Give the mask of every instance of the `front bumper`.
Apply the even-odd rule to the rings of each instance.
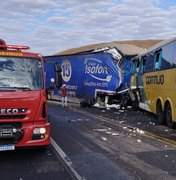
[[[21,132],[21,136],[16,142],[12,140],[10,143],[15,145],[15,147],[27,147],[42,146],[46,146],[50,144],[50,139],[51,127],[50,123],[25,123],[27,124],[23,124],[23,126],[19,131]],[[33,134],[35,128],[46,128],[46,133],[41,135],[35,136],[34,133]]]

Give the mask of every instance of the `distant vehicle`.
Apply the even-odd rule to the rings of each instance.
[[[0,151],[9,150],[13,150],[17,147],[33,147],[40,146],[44,147],[50,144],[50,124],[48,121],[47,103],[45,83],[43,59],[41,55],[24,51],[30,48],[28,46],[6,45],[5,41],[0,40]]]
[[[131,73],[131,88],[134,96],[138,106],[143,109],[153,113],[157,115],[158,122],[161,124],[167,124],[169,128],[176,128],[176,38],[162,42],[154,46],[144,53],[136,57],[132,60]]]
[[[44,57],[45,62],[45,66],[47,87],[49,88],[50,80],[51,78],[55,77],[55,73],[54,69],[55,63],[60,64],[61,67],[62,83],[66,85],[68,91],[68,95],[83,99],[81,103],[81,107],[88,105],[94,104],[96,102],[100,102],[101,106],[103,103],[106,107],[107,104],[112,104],[114,100],[118,99],[119,95],[118,92],[123,92],[124,89],[126,89],[126,85],[130,80],[130,70],[131,58],[139,53],[133,52],[126,55],[114,48],[105,48],[101,49],[83,52],[73,54],[63,55],[58,55],[48,56]],[[127,51],[125,45],[119,45],[118,48]],[[137,50],[140,49],[136,47]]]

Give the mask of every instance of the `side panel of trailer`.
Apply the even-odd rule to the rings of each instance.
[[[46,81],[47,87],[49,87],[50,81],[51,78],[55,77],[54,66],[55,62],[56,63],[60,64],[62,68],[62,72],[63,84],[66,84],[69,94],[75,95],[76,97],[91,100],[95,98],[97,93],[115,94],[117,89],[119,88],[122,83],[123,78],[124,74],[121,69],[117,65],[117,61],[113,59],[111,55],[103,52],[99,53],[83,54],[78,55],[66,56],[55,56],[45,57],[45,61]]]

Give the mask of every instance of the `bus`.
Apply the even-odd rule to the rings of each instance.
[[[168,40],[163,41],[147,50],[144,54],[139,55],[132,59],[131,70],[131,77],[130,88],[132,91],[133,96],[136,102],[138,107],[145,110],[156,114],[158,123],[161,124],[166,124],[168,127],[173,129],[176,128],[176,37]]]
[[[6,45],[5,40],[0,40],[0,151],[13,150],[17,147],[45,147],[50,144],[50,132],[51,126],[48,120],[48,114],[45,81],[43,58],[40,54],[25,51],[29,49],[29,46],[10,45]]]

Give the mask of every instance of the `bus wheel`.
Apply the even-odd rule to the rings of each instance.
[[[176,127],[176,123],[172,122],[172,110],[170,105],[169,102],[166,106],[166,117],[165,115],[166,119],[166,122],[168,127],[172,129],[175,129]]]
[[[157,120],[159,124],[163,125],[167,122],[165,122],[164,113],[162,110],[162,107],[161,102],[158,102],[157,105]]]

